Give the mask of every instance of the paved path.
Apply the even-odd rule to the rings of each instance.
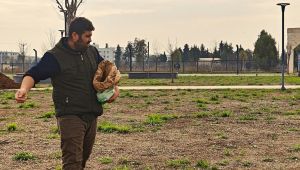
[[[212,89],[210,90],[217,89],[281,89],[281,85],[260,85],[262,86],[256,85],[252,85],[254,86],[119,86],[119,89],[126,90],[167,90],[186,89]],[[300,89],[300,85],[285,85],[286,89]],[[34,91],[48,90],[52,90],[52,87],[48,87],[50,88],[36,88],[30,89]],[[0,90],[1,91],[15,91],[15,89],[8,89],[6,90]]]
[[[252,86],[120,86],[119,89],[128,90],[148,90],[171,89],[281,89],[281,85],[264,85],[260,86],[258,85],[254,85]],[[300,85],[285,85],[286,89],[300,89]]]

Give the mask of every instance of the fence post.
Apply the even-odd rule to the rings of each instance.
[[[13,67],[14,69],[13,65],[14,67],[13,63],[11,63],[12,65],[11,64],[12,68],[12,74],[14,74]]]
[[[156,58],[156,73],[157,71],[157,56]]]

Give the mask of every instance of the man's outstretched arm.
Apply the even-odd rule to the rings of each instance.
[[[18,103],[22,103],[26,101],[27,97],[27,94],[29,90],[33,87],[35,83],[34,79],[30,76],[25,76],[22,81],[20,89],[18,89],[15,95],[15,98]]]

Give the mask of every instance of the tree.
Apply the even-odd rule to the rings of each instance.
[[[141,39],[135,38],[133,45],[134,51],[134,56],[136,57],[136,61],[139,62],[144,62],[145,59],[147,55],[147,46],[144,39]]]
[[[190,61],[198,61],[201,54],[201,52],[199,48],[195,45],[192,47],[191,46],[190,55]]]
[[[158,61],[163,62],[167,62],[167,57],[164,51],[164,54],[160,54],[158,58]]]
[[[179,48],[175,49],[171,54],[171,58],[172,57],[174,62],[179,63],[181,61],[182,57],[182,50]]]
[[[46,33],[47,38],[46,42],[43,43],[41,49],[42,47],[42,53],[44,53],[49,50],[53,48],[56,44],[56,34],[55,30],[51,29],[47,32],[49,33]]]
[[[118,44],[115,52],[115,63],[118,68],[120,67],[120,65],[122,53],[122,52],[121,48]]]
[[[262,30],[259,37],[255,43],[254,56],[256,57],[254,58],[259,67],[264,70],[269,70],[275,67],[279,63],[278,52],[276,47],[276,43],[274,38],[264,30]]]
[[[131,65],[133,54],[133,47],[132,42],[128,42],[127,47],[126,45],[125,51],[123,55],[123,59],[125,62],[125,64],[128,64],[130,62]]]
[[[187,44],[184,45],[183,54],[183,62],[184,62],[189,60],[189,56],[190,52],[189,45]]]
[[[64,0],[61,2],[60,0],[56,0],[57,6],[58,4],[58,10],[59,8],[60,12],[66,11],[66,23],[67,23],[66,25],[67,27],[65,31],[66,31],[66,35],[68,35],[69,27],[69,26],[71,22],[76,16],[77,10],[79,7],[83,2],[83,0],[71,0],[71,2],[68,0]],[[63,3],[64,5],[64,6],[62,5]]]

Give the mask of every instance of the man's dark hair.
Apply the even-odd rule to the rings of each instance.
[[[77,17],[73,19],[70,24],[69,28],[69,32],[68,34],[70,38],[73,32],[74,32],[81,36],[85,31],[94,31],[95,29],[91,21],[83,17]]]

